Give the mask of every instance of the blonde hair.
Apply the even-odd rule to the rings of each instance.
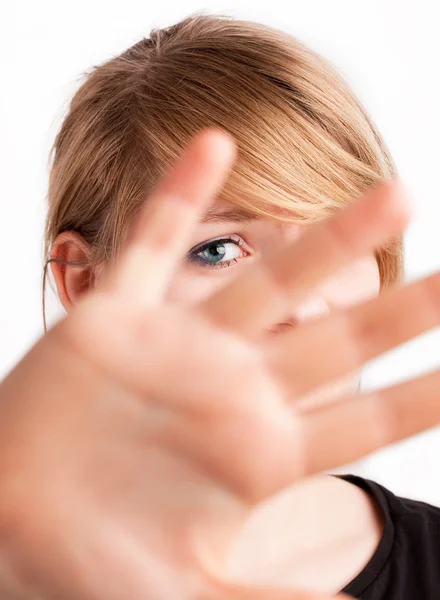
[[[58,234],[66,230],[79,232],[92,249],[92,266],[116,258],[129,224],[149,192],[166,169],[177,157],[192,135],[204,126],[217,126],[234,135],[238,150],[236,162],[218,198],[261,215],[292,222],[308,222],[322,219],[339,207],[360,197],[364,191],[381,180],[396,175],[396,167],[376,127],[348,84],[331,63],[291,35],[268,26],[221,15],[209,15],[198,12],[170,27],[156,29],[119,55],[85,72],[85,80],[75,94],[50,152],[53,162],[50,170],[44,251],[43,302],[47,268],[53,243]],[[402,241],[401,237],[391,240],[376,253],[383,288],[399,281],[402,274]]]

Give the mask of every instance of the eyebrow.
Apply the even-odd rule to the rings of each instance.
[[[200,221],[202,224],[211,223],[224,223],[231,222],[235,223],[250,222],[254,221],[258,219],[258,215],[242,208],[235,207],[228,209],[219,209],[214,207],[208,211]]]

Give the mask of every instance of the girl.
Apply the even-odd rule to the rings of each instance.
[[[324,599],[342,592],[365,600],[437,598],[440,581],[440,509],[397,497],[383,487],[355,476],[336,477],[319,474],[439,422],[439,373],[371,394],[357,395],[360,369],[365,361],[439,324],[440,278],[438,274],[406,287],[397,286],[402,276],[401,236],[408,219],[405,193],[381,137],[359,102],[329,63],[286,34],[260,25],[217,16],[195,15],[146,38],[106,63],[94,68],[76,94],[54,144],[46,235],[46,258],[67,316],[49,330],[1,384],[0,584],[3,598],[123,599],[265,598]]]

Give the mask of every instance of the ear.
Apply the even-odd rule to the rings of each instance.
[[[91,266],[90,267],[92,252],[90,247],[81,235],[72,231],[67,231],[58,235],[54,241],[50,255],[50,259],[55,259],[49,263],[56,284],[57,292],[64,309],[68,312],[78,301],[78,299],[92,287],[94,282],[94,275]],[[81,263],[83,264],[79,266],[65,264],[64,263]]]

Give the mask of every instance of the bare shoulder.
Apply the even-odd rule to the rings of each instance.
[[[337,593],[355,578],[368,563],[379,545],[383,530],[383,515],[372,497],[359,487],[337,477],[320,475],[303,480],[259,507],[252,515],[235,541],[229,560],[230,575],[247,581],[281,585],[294,588],[303,588],[320,593]]]

